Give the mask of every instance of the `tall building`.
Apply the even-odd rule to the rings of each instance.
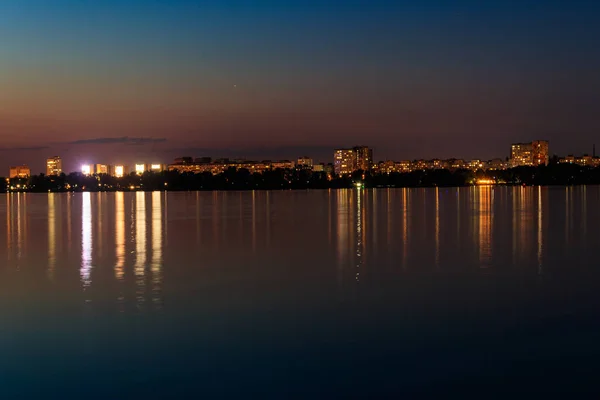
[[[127,175],[128,171],[126,166],[122,165],[115,165],[111,175],[117,178],[121,178]]]
[[[9,177],[12,179],[15,178],[28,178],[31,176],[31,172],[30,168],[26,165],[21,165],[23,166],[18,166],[10,167]]]
[[[529,166],[533,165],[532,158],[533,149],[531,143],[517,143],[511,145],[511,149],[510,164],[511,167],[525,166]]]
[[[547,165],[549,161],[549,142],[544,140],[539,140],[526,143],[517,143],[511,145],[510,167]]]
[[[351,149],[337,149],[334,153],[334,171],[336,175],[347,175],[351,174],[354,170],[355,160],[356,159],[354,151]]]
[[[359,146],[353,148],[356,158],[355,170],[370,171],[373,166],[373,151],[369,147],[363,146]]]
[[[549,161],[549,142],[545,140],[538,140],[532,142],[532,160],[534,166],[543,165],[548,165]]]
[[[62,172],[62,161],[60,157],[56,156],[47,159],[46,174],[48,176],[57,176],[61,174]]]
[[[111,167],[109,165],[103,164],[95,164],[94,173],[98,175],[104,174],[108,175],[111,171]]]
[[[334,151],[334,170],[336,175],[348,175],[359,170],[368,171],[373,168],[373,152],[369,147],[363,146],[360,146],[349,149],[338,149]]]

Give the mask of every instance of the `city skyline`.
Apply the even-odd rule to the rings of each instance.
[[[150,4],[139,0],[108,0],[101,2],[7,0],[0,5],[0,31],[5,41],[0,52],[3,62],[0,68],[0,170],[27,161],[35,171],[45,168],[39,160],[60,153],[68,166],[87,162],[134,163],[138,157],[165,163],[192,148],[194,154],[220,157],[293,158],[306,153],[317,159],[328,157],[330,148],[368,142],[383,159],[474,157],[488,159],[505,156],[497,151],[503,144],[546,137],[559,154],[588,153],[600,130],[596,109],[600,99],[600,63],[595,40],[600,34],[596,19],[600,6],[587,1],[557,2],[540,7],[529,1],[455,1],[451,5],[434,0],[419,2],[358,1],[326,3],[318,1],[254,2],[176,1]]]
[[[334,148],[331,162],[319,162],[305,155],[292,160],[253,160],[245,157],[231,158],[193,157],[185,156],[176,158],[170,164],[139,162],[131,165],[125,164],[85,163],[67,173],[80,173],[84,175],[108,175],[120,178],[133,173],[140,175],[146,172],[154,172],[173,171],[199,173],[203,172],[222,173],[231,167],[238,169],[242,168],[261,173],[267,170],[284,169],[301,169],[327,173],[338,176],[349,175],[356,171],[374,171],[378,173],[407,172],[418,170],[437,169],[503,170],[521,166],[535,166],[548,165],[552,158],[556,158],[555,162],[597,167],[600,166],[600,157],[596,157],[595,144],[592,149],[592,154],[585,153],[574,155],[559,156],[550,152],[549,142],[545,140],[534,140],[530,142],[511,143],[510,148],[510,156],[490,159],[463,159],[455,157],[444,159],[437,158],[394,160],[376,160],[373,155],[373,149],[368,146],[356,146],[349,148]],[[62,157],[54,156],[46,160],[46,176],[56,176],[62,173]],[[27,164],[11,165],[9,178],[35,175]]]

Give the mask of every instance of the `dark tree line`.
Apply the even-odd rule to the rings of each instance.
[[[350,177],[341,177],[331,178],[325,173],[301,169],[297,170],[273,170],[262,173],[253,173],[246,169],[231,168],[223,173],[216,175],[209,173],[179,173],[174,171],[157,173],[131,174],[119,179],[108,175],[86,176],[79,173],[72,173],[68,175],[52,176],[37,175],[26,179],[0,179],[0,193],[7,190],[35,192],[143,190],[149,191],[162,190],[182,191],[211,190],[273,190],[306,189],[349,188],[360,181],[365,187],[402,187],[463,186],[472,185],[479,179],[495,179],[498,183],[536,185],[567,185],[600,184],[600,169],[568,164],[552,164],[548,166],[532,167],[521,167],[498,171],[444,170],[422,170],[404,173],[377,174],[358,171]]]

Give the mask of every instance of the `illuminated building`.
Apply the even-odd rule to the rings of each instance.
[[[9,176],[11,179],[16,178],[28,178],[31,176],[31,172],[30,168],[26,165],[21,165],[23,166],[18,166],[10,167]]]
[[[112,174],[114,177],[121,178],[127,174],[127,169],[125,166],[121,165],[115,165]]]
[[[511,152],[510,163],[511,167],[525,166],[529,166],[533,165],[532,158],[532,153],[533,151],[531,143],[518,143],[511,145]]]
[[[412,170],[412,162],[409,160],[403,160],[397,163],[396,162],[396,166],[397,172],[405,173],[413,171]]]
[[[582,166],[595,167],[600,166],[600,157],[596,157],[585,154],[581,156],[576,157],[572,155],[569,155],[561,158],[557,161],[561,164],[574,164]]]
[[[486,163],[478,159],[474,159],[476,160],[471,160],[468,165],[469,169],[473,170],[484,169],[486,168]]]
[[[448,161],[450,161],[450,167],[453,169],[461,169],[465,168],[465,161],[462,159],[453,159]]]
[[[527,143],[517,143],[511,145],[511,152],[510,163],[511,167],[526,166],[532,166],[547,165],[549,161],[549,141],[538,140]]]
[[[373,152],[369,147],[363,146],[358,146],[350,149],[336,149],[334,152],[334,170],[336,175],[349,175],[358,170],[369,171],[373,168]]]
[[[99,175],[103,174],[108,175],[110,171],[110,167],[109,165],[101,164],[95,164],[94,167],[94,173],[98,175]]]
[[[318,164],[314,164],[312,170],[313,168],[313,172],[324,172],[325,170],[325,165],[322,163]]]
[[[396,164],[394,161],[388,160],[384,162],[380,162],[377,166],[377,172],[383,174],[389,174],[393,172],[396,172]]]
[[[147,166],[144,164],[135,164],[135,173],[139,175],[141,175],[145,172],[147,171]]]
[[[532,142],[532,160],[534,166],[544,165],[548,165],[549,161],[549,142],[544,140],[538,140]]]
[[[62,172],[62,161],[60,157],[56,156],[47,159],[46,168],[46,175],[49,176],[57,176],[61,174]]]
[[[568,155],[568,156],[561,158],[560,158],[558,162],[561,163],[570,164],[574,164],[575,162],[575,157],[572,155]]]
[[[373,151],[369,147],[363,146],[353,147],[356,159],[355,163],[355,170],[369,171],[373,168]]]
[[[295,166],[294,162],[286,160],[282,160],[284,161],[276,161],[271,163],[271,168],[274,169],[293,169],[296,167]]]
[[[426,170],[427,168],[427,164],[425,160],[417,160],[414,164],[414,169],[417,170]]]
[[[81,170],[81,172],[82,174],[87,176],[92,175],[93,171],[93,166],[91,165],[82,165]]]
[[[302,157],[298,158],[297,163],[298,164],[296,164],[298,168],[312,169],[313,167],[313,159],[305,156],[306,157]]]
[[[149,166],[149,170],[152,172],[161,172],[165,170],[166,169],[165,165],[161,164],[154,163]]]
[[[336,175],[350,175],[354,172],[355,160],[355,152],[351,149],[339,149],[334,151],[334,171]]]
[[[507,168],[507,163],[503,160],[499,158],[495,158],[497,159],[493,159],[488,162],[488,169],[495,170],[503,170]]]

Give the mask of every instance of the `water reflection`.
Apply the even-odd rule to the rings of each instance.
[[[479,235],[479,243],[480,265],[483,268],[489,267],[492,259],[492,234],[493,214],[491,210],[493,201],[493,189],[489,186],[478,187],[479,194],[478,203]]]
[[[405,188],[402,189],[403,207],[403,225],[402,240],[403,244],[402,261],[402,268],[405,269],[407,268],[409,238],[408,240],[408,217],[409,203],[410,199],[408,193],[409,189]]]
[[[48,262],[48,275],[50,279],[53,279],[55,271],[56,263],[56,198],[57,194],[52,193],[48,195]]]
[[[256,199],[256,191],[253,190],[252,193],[252,248],[253,252],[256,252],[256,241],[257,237],[256,224],[256,206],[257,208]]]
[[[439,188],[436,187],[435,190],[435,266],[439,268],[440,258],[440,213],[439,198],[440,194],[439,192]]]
[[[120,192],[115,193],[115,244],[116,260],[114,272],[116,280],[123,280],[124,276],[125,258],[125,210],[124,195],[121,191]]]
[[[363,260],[362,259],[364,250],[363,247],[363,227],[362,214],[363,216],[362,207],[362,199],[364,191],[360,190],[357,193],[356,219],[356,273],[355,278],[357,282],[360,280],[360,268],[361,270]]]
[[[134,269],[136,284],[136,298],[139,306],[145,302],[145,277],[147,242],[146,241],[146,215],[145,192],[136,192],[136,201],[135,230],[136,260]]]
[[[538,269],[538,273],[542,275],[542,257],[543,241],[542,218],[542,188],[538,186],[537,195],[538,200],[537,205],[537,251]]]
[[[11,207],[14,194],[6,194],[6,227],[7,233],[6,231],[7,242],[8,260],[11,261],[12,257],[12,243],[13,239],[12,237],[14,216]]]
[[[81,248],[81,262],[80,275],[83,288],[86,289],[90,286],[91,282],[92,258],[92,219],[91,200],[91,196],[89,192],[82,193],[82,216],[81,220],[82,226],[81,233],[82,231]]]
[[[152,192],[152,257],[151,261],[152,283],[152,300],[155,305],[161,305],[162,266],[163,262],[163,245],[162,241],[163,237],[162,228],[163,223],[162,212],[162,192]]]
[[[337,207],[336,220],[337,218],[337,248],[338,270],[338,279],[340,283],[343,281],[343,273],[344,269],[347,264],[347,256],[349,249],[349,232],[350,228],[349,217],[349,206],[348,208],[350,190],[341,190],[336,193]]]

